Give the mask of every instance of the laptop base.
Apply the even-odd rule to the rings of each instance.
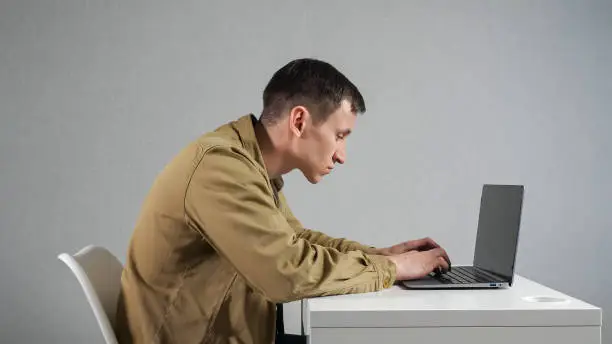
[[[423,278],[416,280],[402,281],[401,283],[406,287],[412,289],[489,289],[508,288],[510,283],[486,271],[470,266],[456,266],[448,273],[437,276],[433,273]]]

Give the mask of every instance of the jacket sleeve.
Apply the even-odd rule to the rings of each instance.
[[[349,240],[345,238],[334,238],[329,236],[324,233],[315,230],[304,228],[300,221],[295,217],[290,208],[283,193],[279,191],[279,196],[281,204],[281,209],[288,221],[299,237],[307,240],[312,243],[336,249],[345,253],[356,250],[369,254],[375,254],[376,247],[368,246]]]
[[[185,215],[187,223],[198,232],[214,247],[216,251],[230,262],[249,285],[275,303],[288,302],[310,297],[377,291],[391,286],[395,280],[395,265],[384,256],[367,255],[360,251],[341,252],[337,250],[312,243],[298,236],[275,203],[272,189],[266,177],[240,148],[215,147],[208,150],[202,157],[188,183],[185,196]]]

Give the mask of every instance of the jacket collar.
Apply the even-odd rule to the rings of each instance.
[[[252,113],[241,117],[234,121],[230,124],[237,136],[242,146],[263,169],[267,172],[264,161],[255,132],[254,126],[259,121]],[[270,180],[271,182],[278,191],[280,191],[284,185],[284,181],[282,177],[278,177]]]

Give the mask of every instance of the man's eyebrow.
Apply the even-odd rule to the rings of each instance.
[[[344,129],[346,130],[341,130],[340,133],[344,135],[345,136],[346,136],[350,135],[352,131],[350,130],[352,129]]]

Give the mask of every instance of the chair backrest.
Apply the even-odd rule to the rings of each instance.
[[[65,253],[60,254],[58,258],[66,264],[71,270],[80,284],[91,307],[106,342],[116,344],[117,340],[114,330],[114,325],[115,315],[121,284],[121,275],[123,267],[121,263],[113,254],[103,247],[88,245],[73,255]]]

